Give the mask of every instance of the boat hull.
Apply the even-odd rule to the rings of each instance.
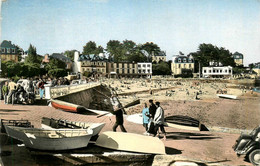
[[[223,98],[236,100],[237,98],[237,96],[233,95],[219,94],[216,95],[220,98]]]
[[[77,130],[73,129],[69,130],[64,130],[60,129],[54,130],[36,129],[30,128],[17,127],[9,126],[5,126],[6,131],[8,135],[9,136],[18,140],[22,141],[25,145],[26,147],[39,150],[67,150],[80,148],[85,147],[87,146],[92,136],[93,132],[90,128],[88,131],[84,130]],[[77,131],[83,133],[81,132],[85,132],[87,134],[82,134],[78,136],[73,136],[69,137],[62,134],[70,132],[74,135]],[[42,132],[42,136],[38,134]],[[50,137],[53,136],[54,134],[54,137]]]
[[[111,132],[110,131],[106,132],[103,132],[98,138],[96,142],[96,145],[102,147],[111,149],[120,150],[126,151],[143,153],[156,154],[165,154],[165,148],[164,144],[159,138],[155,137],[146,136],[132,133],[114,132]]]

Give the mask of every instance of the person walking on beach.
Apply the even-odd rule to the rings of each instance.
[[[113,127],[113,130],[115,133],[117,128],[119,125],[122,132],[127,132],[124,126],[123,125],[124,122],[123,117],[123,108],[121,108],[121,106],[119,102],[117,97],[113,94],[110,99],[111,103],[113,106],[113,110],[111,111],[113,115],[114,114],[116,117],[116,121]]]
[[[154,101],[150,99],[149,102],[149,114],[151,119],[154,119],[155,113],[157,108],[153,102]]]
[[[4,104],[5,104],[9,103],[7,102],[8,88],[8,82],[6,81],[2,88],[2,91],[4,99]]]
[[[147,107],[147,103],[144,103],[144,109],[142,111],[143,123],[144,128],[145,126],[146,133],[148,129],[149,117],[149,108]]]
[[[160,128],[160,129],[164,136],[163,139],[166,140],[166,133],[164,127],[164,111],[162,107],[160,106],[160,102],[156,102],[155,104],[157,107],[156,112],[154,118],[155,128],[155,132],[154,134],[156,135],[159,128]]]

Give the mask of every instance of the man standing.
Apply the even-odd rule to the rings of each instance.
[[[162,132],[164,136],[164,138],[162,139],[166,140],[166,133],[164,127],[164,111],[160,105],[160,102],[156,102],[155,104],[157,107],[156,112],[154,117],[155,129],[155,134],[154,132],[155,136],[160,126],[161,133]]]
[[[120,107],[122,107],[119,102],[118,99],[115,95],[112,95],[110,99],[111,103],[113,106],[113,110],[111,111],[113,115],[114,114],[116,117],[116,121],[113,127],[113,131],[116,132],[117,127],[120,126],[122,132],[127,132],[123,125],[124,120],[123,119],[123,108]]]
[[[9,102],[7,102],[8,88],[8,82],[6,81],[2,88],[2,91],[4,99],[4,103],[6,104]]]
[[[155,113],[157,108],[156,107],[154,103],[153,104],[153,100],[150,99],[149,102],[149,110],[150,118],[153,119],[154,119]]]
[[[16,84],[13,79],[12,79],[10,83],[8,85],[9,93],[7,99],[7,104],[10,100],[11,97],[11,103],[13,103],[12,98],[15,92],[17,84],[16,86]]]

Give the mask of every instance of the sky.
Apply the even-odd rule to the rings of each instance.
[[[148,42],[155,42],[167,55],[167,60],[171,60],[173,55],[177,55],[181,50],[185,55],[197,51],[199,44],[206,43],[210,43],[219,47],[223,47],[229,50],[233,53],[237,51],[244,54],[244,64],[260,62],[260,0],[8,0],[2,3],[1,15],[2,13],[1,40],[10,40],[14,44],[18,45],[26,51],[31,43],[37,48],[37,53],[42,55],[47,54],[58,53],[74,49],[79,50],[81,53],[84,45],[89,41],[94,41],[105,48],[106,44],[109,40],[132,40],[138,44],[142,44]]]

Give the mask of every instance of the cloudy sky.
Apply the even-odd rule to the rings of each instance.
[[[161,49],[166,51],[168,61],[174,55],[181,51],[186,54],[196,51],[200,43],[211,43],[219,47],[224,47],[232,52],[237,51],[245,55],[245,64],[256,62],[260,61],[260,0],[8,0],[2,4],[2,40],[10,40],[27,51],[30,43],[36,46],[38,54],[51,53],[74,49],[81,51],[86,42],[91,40],[104,47],[109,40],[118,40],[122,41],[126,39],[135,41],[137,43],[153,42],[159,45]]]

